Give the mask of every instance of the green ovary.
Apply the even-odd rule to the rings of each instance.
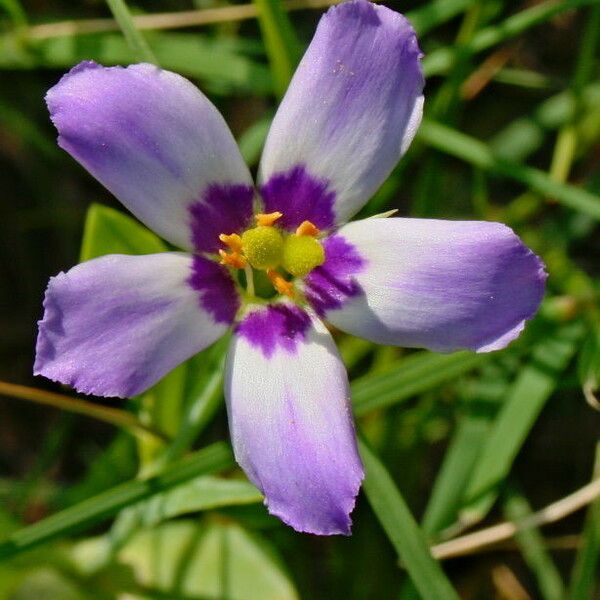
[[[283,250],[281,259],[281,263],[284,269],[294,276],[299,277],[305,276],[318,266],[324,263],[325,257],[323,248],[319,241],[312,237],[293,234],[287,236],[283,244]]]

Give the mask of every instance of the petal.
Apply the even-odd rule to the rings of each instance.
[[[34,373],[71,386],[84,393],[106,396],[130,397],[147,389],[174,367],[212,343],[222,335],[230,324],[237,308],[232,306],[231,294],[236,292],[233,283],[225,270],[215,263],[177,253],[164,253],[144,256],[109,255],[83,263],[51,279],[46,292],[44,317],[39,326]]]
[[[479,351],[488,351],[503,348],[520,333],[526,320],[534,315],[543,297],[546,277],[542,261],[526,247],[510,228],[498,223],[482,222],[458,222],[424,219],[380,218],[354,222],[343,227],[338,234],[363,262],[351,278],[355,286],[354,293],[322,305],[321,310],[333,324],[343,330],[379,343],[426,348],[439,351],[451,351],[463,348]],[[317,281],[315,296],[321,298]]]
[[[276,115],[267,139],[259,171],[264,195],[268,200],[267,212],[278,210],[286,214],[286,209],[298,205],[297,195],[305,194],[305,188],[278,191],[280,178],[295,178],[298,169],[314,182],[311,187],[325,188],[316,194],[313,202],[321,204],[320,213],[330,213],[337,223],[344,222],[367,201],[387,177],[412,140],[421,120],[424,82],[420,64],[420,52],[413,29],[403,16],[387,8],[362,0],[354,0],[331,8],[322,18],[312,41],[304,56]]]
[[[250,213],[252,200],[252,180],[231,133],[218,111],[192,83],[178,75],[148,64],[106,68],[90,61],[77,65],[49,91],[46,98],[51,117],[59,133],[58,144],[76,159],[144,223],[173,244],[188,249],[192,247],[189,210],[192,203],[207,201],[211,188],[228,190],[230,186],[241,186],[246,190],[241,199],[237,193],[229,200],[245,202]]]
[[[331,336],[321,322],[294,305],[282,303],[253,309],[239,325],[228,355],[225,392],[228,405],[230,428],[236,459],[251,480],[264,493],[269,511],[299,531],[325,535],[350,533],[350,517],[363,476],[362,466],[357,450],[350,406],[347,375]]]

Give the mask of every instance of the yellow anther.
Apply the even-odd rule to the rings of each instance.
[[[241,253],[242,249],[242,242],[241,238],[238,234],[234,233],[229,235],[225,234],[220,234],[218,239],[222,242],[227,246],[233,251],[237,253]]]
[[[296,235],[301,236],[306,236],[315,237],[321,232],[311,221],[305,220],[300,224],[296,230]]]
[[[262,226],[271,226],[279,219],[284,215],[280,211],[264,214],[256,214],[255,218],[257,225]]]
[[[291,298],[293,298],[295,294],[294,287],[293,283],[286,280],[284,278],[281,274],[274,270],[268,270],[267,275],[272,284],[278,293],[285,295]]]
[[[224,265],[232,267],[238,269],[243,269],[247,263],[245,257],[237,252],[228,253],[224,250],[220,249],[218,254],[222,257],[220,263]]]

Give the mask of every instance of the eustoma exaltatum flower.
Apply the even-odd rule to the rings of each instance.
[[[186,79],[148,64],[106,68],[88,61],[77,66],[47,93],[47,102],[62,146],[143,222],[174,245],[187,251],[143,256],[112,255],[86,262],[51,279],[46,293],[44,318],[40,323],[35,372],[95,395],[128,397],[144,391],[167,372],[233,328],[234,333],[227,357],[225,393],[235,456],[247,475],[264,493],[269,511],[298,530],[321,534],[350,533],[350,514],[363,476],[351,416],[347,375],[323,317],[341,330],[381,343],[448,351],[465,348],[483,352],[502,348],[518,335],[541,301],[545,278],[541,262],[504,224],[382,217],[345,224],[382,183],[410,143],[421,120],[423,100],[420,53],[414,32],[404,16],[362,0],[355,0],[330,9],[322,19],[273,122],[260,164],[257,190],[226,125],[214,106]]]

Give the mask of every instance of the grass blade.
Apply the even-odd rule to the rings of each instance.
[[[137,29],[127,6],[124,0],[106,0],[108,5],[133,52],[135,53],[138,59],[155,64],[158,64],[155,56],[141,32]]]
[[[466,404],[466,412],[459,420],[456,431],[453,436],[434,484],[432,492],[423,517],[422,528],[429,535],[434,535],[455,522],[464,492],[488,435],[499,405],[505,394],[508,384],[505,376],[497,367],[483,372],[480,380],[474,381],[474,388],[469,393]]]
[[[533,527],[528,529],[523,529],[516,532],[515,537],[525,561],[536,576],[541,595],[544,600],[561,600],[565,598],[565,590],[563,581],[551,557],[545,547],[544,539],[538,528]],[[512,492],[504,505],[505,516],[509,521],[519,522],[533,514],[525,496]]]
[[[438,354],[424,351],[414,353],[398,363],[397,367],[387,373],[372,375],[367,375],[356,380],[351,385],[351,392],[355,414],[359,416],[376,409],[384,408],[440,385],[446,381],[454,379],[482,364],[489,359],[490,354],[479,354],[468,352],[459,352],[451,354]]]
[[[361,439],[359,446],[366,472],[364,491],[373,510],[407,570],[414,584],[424,600],[458,600],[458,596],[438,562],[433,559],[425,539],[403,498],[383,465],[368,447]]]
[[[424,119],[417,136],[428,145],[487,171],[518,181],[532,190],[561,203],[567,207],[580,212],[600,221],[600,197],[583,189],[555,181],[545,172],[532,167],[515,163],[495,156],[490,148],[486,143],[459,132],[439,123]]]
[[[598,0],[546,0],[509,17],[502,22],[482,29],[474,35],[471,41],[460,49],[452,48],[442,48],[429,53],[422,63],[426,76],[439,75],[445,73],[454,65],[455,61],[466,53],[473,54],[486,50],[523,33],[529,29],[550,19],[557,15],[586,5],[595,4]]]
[[[9,558],[54,539],[91,526],[114,515],[121,510],[138,502],[170,489],[193,478],[230,467],[234,462],[229,446],[222,442],[213,444],[174,464],[165,473],[143,480],[134,480],[120,485],[49,517],[39,522],[16,531],[0,544],[0,559]]]
[[[559,382],[562,373],[575,353],[578,341],[582,334],[581,323],[572,323],[546,338],[535,346],[530,363],[523,368],[509,391],[503,407],[495,422],[481,453],[464,496],[465,504],[460,516],[461,523],[471,524],[478,521],[485,516],[495,500],[500,485],[510,471],[513,462],[542,409]]]
[[[300,44],[287,14],[279,0],[253,0],[258,12],[258,18],[270,64],[276,94],[280,97],[284,95],[301,55]]]
[[[593,597],[594,591],[598,586],[597,570],[600,563],[600,499],[596,499],[588,509],[581,547],[577,554],[570,584],[568,596],[569,600],[588,600]],[[594,478],[600,478],[600,442],[596,448],[596,457],[594,469]]]

